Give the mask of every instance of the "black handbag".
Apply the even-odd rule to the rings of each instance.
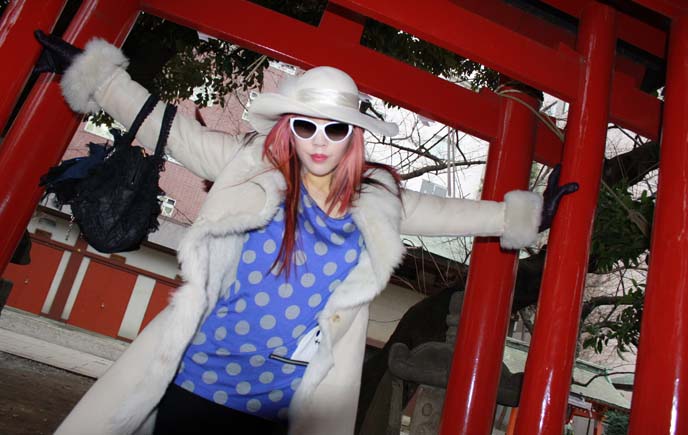
[[[164,195],[158,184],[160,172],[164,168],[163,152],[176,111],[176,106],[167,104],[154,155],[147,155],[143,148],[132,145],[138,129],[157,103],[157,98],[151,95],[145,103],[128,131],[123,134],[118,130],[111,130],[115,139],[112,146],[91,143],[89,157],[68,160],[53,168],[41,178],[41,185],[46,187],[46,192],[55,194],[58,202],[70,205],[75,222],[79,225],[81,233],[89,244],[100,252],[109,253],[137,250],[150,233],[158,229],[158,217],[161,211],[159,196]]]

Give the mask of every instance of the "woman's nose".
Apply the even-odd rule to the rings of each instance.
[[[317,131],[313,138],[313,141],[314,145],[319,146],[325,146],[329,144],[329,140],[328,139],[325,135],[324,131],[320,130],[321,131]]]

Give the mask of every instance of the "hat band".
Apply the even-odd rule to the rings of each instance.
[[[323,103],[331,105],[344,106],[358,110],[359,97],[356,94],[329,89],[312,89],[314,88],[300,90],[297,95],[298,100],[304,103]]]

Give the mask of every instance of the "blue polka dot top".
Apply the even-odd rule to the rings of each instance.
[[[277,257],[284,230],[284,207],[283,203],[272,221],[265,227],[246,234],[236,280],[222,294],[213,312],[205,321],[186,351],[174,383],[210,401],[270,420],[286,419],[289,403],[300,382],[309,360],[315,353],[320,340],[317,318],[333,291],[357,263],[364,240],[349,214],[339,218],[331,218],[316,205],[302,184],[302,195],[298,211],[296,244],[293,255],[293,269],[288,279],[272,267]]]

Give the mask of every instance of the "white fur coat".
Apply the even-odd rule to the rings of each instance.
[[[234,280],[244,232],[263,226],[273,217],[283,197],[284,181],[280,174],[261,158],[264,137],[256,136],[250,141],[204,128],[193,120],[178,115],[172,126],[167,151],[198,176],[215,182],[195,222],[180,245],[179,254],[185,284],[175,292],[168,307],[150,323],[105,375],[96,382],[61,425],[57,434],[122,434],[150,432],[157,404],[174,375],[183,353],[203,319],[213,308],[220,292]],[[351,211],[354,220],[363,235],[366,247],[357,265],[331,296],[319,318],[322,340],[290,405],[290,434],[309,435],[349,435],[353,433],[368,318],[368,305],[384,288],[393,270],[401,261],[404,249],[399,234],[500,236],[503,247],[516,248],[532,243],[536,236],[541,206],[540,196],[527,192],[510,192],[503,202],[437,198],[402,190],[400,202],[392,176],[381,170],[371,175],[390,189],[366,185]],[[101,108],[128,127],[148,95],[146,90],[131,80],[125,70],[127,60],[118,49],[103,41],[93,40],[64,75],[62,85],[65,98],[75,111],[92,112]],[[143,125],[137,137],[143,144],[155,144],[164,108],[160,103]]]

